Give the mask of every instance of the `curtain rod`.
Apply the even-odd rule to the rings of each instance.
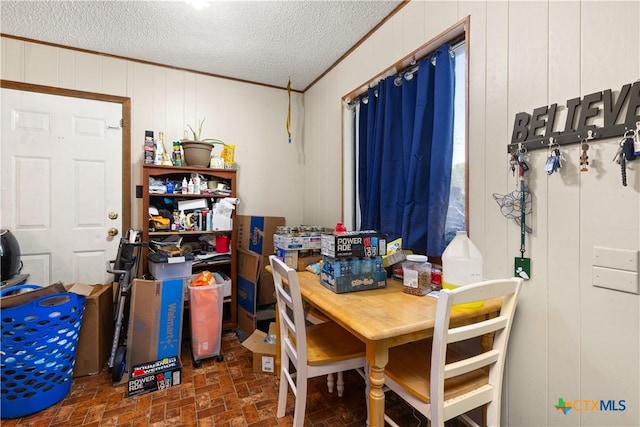
[[[375,77],[343,97],[343,102],[347,103],[367,92],[368,89],[377,85],[379,81],[387,77],[398,74],[417,64],[416,63],[432,54],[441,46],[446,43],[451,43],[454,50],[467,42],[466,37],[467,39],[470,17],[468,16],[447,29],[434,38],[417,49]]]
[[[374,79],[370,82],[368,88],[372,88],[378,86],[379,82],[384,79],[395,74],[396,76],[395,85],[399,86],[403,77],[407,75],[411,75],[419,70],[419,62],[430,56],[435,54],[437,49],[425,55],[418,60],[412,58],[411,64],[403,69],[395,73],[387,75],[374,82]],[[356,104],[360,102],[360,99],[367,96],[367,90],[364,90],[363,92],[351,99],[345,98],[344,101],[345,105],[350,109]],[[465,44],[465,39],[462,37],[449,47],[449,53],[453,56],[456,50]],[[435,64],[435,56],[432,56],[432,63]],[[406,78],[410,80],[410,77]],[[377,97],[377,90],[376,95]]]

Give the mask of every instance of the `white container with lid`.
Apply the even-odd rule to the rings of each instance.
[[[431,265],[428,261],[428,256],[411,254],[406,256],[406,261],[402,263],[403,273],[403,291],[410,294],[422,296],[425,295],[431,291]]]

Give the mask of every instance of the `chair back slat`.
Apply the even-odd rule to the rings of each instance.
[[[500,353],[496,350],[491,350],[478,355],[467,358],[460,361],[446,364],[444,368],[444,375],[445,379],[451,378],[457,376],[488,366],[496,362],[500,356]]]
[[[450,329],[448,335],[448,339],[447,341],[449,344],[470,339],[476,337],[491,333],[506,328],[510,319],[505,316],[499,316],[499,317],[476,323],[460,327]]]
[[[452,402],[444,407],[443,412],[444,418],[448,420],[462,414],[466,413],[487,403],[495,396],[495,389],[491,385],[487,384],[466,394],[464,399]],[[437,424],[432,420],[431,426],[443,426],[445,423]],[[488,424],[488,426],[498,426],[498,424]]]
[[[443,289],[439,295],[434,328],[431,363],[431,380],[430,387],[431,405],[430,412],[432,425],[444,425],[444,421],[487,403],[500,405],[503,371],[508,339],[518,298],[523,282],[521,278],[486,281],[460,287],[453,290]],[[451,328],[450,321],[452,306],[481,300],[502,298],[502,306],[499,316],[491,319],[479,318],[469,325]],[[459,355],[447,364],[447,351],[449,343],[458,343],[482,337],[494,333],[491,347],[483,350],[480,354],[473,354],[466,356]],[[477,384],[463,395],[445,401],[443,396],[447,395],[445,388],[445,378],[448,384],[462,384],[466,380],[457,378],[463,375],[473,375]],[[487,411],[489,425],[499,425],[499,411]]]

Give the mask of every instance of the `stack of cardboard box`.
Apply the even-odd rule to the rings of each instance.
[[[331,233],[333,230],[318,226],[299,226],[286,229],[274,236],[274,243],[276,247],[276,255],[288,266],[299,271],[304,271],[308,265],[319,262],[322,258],[321,251],[322,236]]]
[[[238,268],[237,289],[238,311],[238,337],[243,340],[250,336],[255,330],[260,328],[267,332],[269,324],[275,317],[275,293],[272,275],[264,269],[269,263],[268,256],[274,254],[274,246],[273,237],[278,227],[285,225],[285,217],[256,216],[236,215],[238,234]]]

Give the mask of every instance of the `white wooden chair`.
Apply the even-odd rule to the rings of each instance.
[[[305,321],[309,324],[316,325],[332,321],[322,313],[311,306],[303,303],[305,315]],[[333,372],[327,375],[327,386],[329,394],[333,392],[335,386],[338,397],[342,397],[344,393],[344,379],[343,372],[337,372],[337,382]],[[364,370],[357,370],[362,375],[364,375]]]
[[[284,417],[286,410],[288,388],[291,387],[295,400],[293,426],[304,426],[307,391],[307,379],[353,369],[366,369],[365,344],[335,322],[327,322],[306,326],[303,305],[296,271],[289,267],[273,255],[269,257],[274,280],[280,329],[279,334],[279,344],[281,349],[280,378],[277,418]]]
[[[505,357],[511,326],[523,280],[515,278],[502,280],[493,280],[460,287],[454,290],[442,290],[439,295],[433,338],[396,347],[390,349],[388,363],[385,370],[385,384],[430,420],[432,426],[444,426],[445,421],[459,416],[466,424],[478,426],[466,413],[486,404],[486,423],[491,426],[500,426],[501,392]],[[463,326],[450,325],[450,310],[469,310],[451,306],[503,296],[501,311],[498,317],[488,319],[484,317],[474,319],[474,323]],[[457,343],[461,345],[475,339],[480,340],[482,335],[495,333],[491,347],[479,349],[470,355],[452,350],[450,344]],[[399,426],[385,414],[385,420],[394,427]]]

